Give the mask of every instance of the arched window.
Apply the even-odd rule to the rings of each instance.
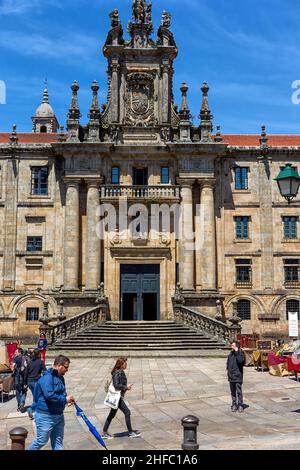
[[[286,319],[288,320],[289,318],[288,313],[291,312],[297,312],[298,314],[298,318],[300,321],[300,304],[299,300],[293,299],[289,300],[287,300],[286,305]]]
[[[243,299],[241,300],[239,300],[237,306],[238,316],[243,320],[251,320],[251,303],[249,300]]]
[[[42,133],[47,133],[47,126],[41,126],[40,131]]]

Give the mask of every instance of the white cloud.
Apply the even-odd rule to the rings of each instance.
[[[0,0],[0,15],[13,15],[24,14],[30,11],[35,10],[40,10],[48,6],[54,6],[59,7],[61,3],[57,0]]]

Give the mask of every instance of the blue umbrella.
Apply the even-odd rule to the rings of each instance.
[[[81,408],[75,403],[74,403],[76,410],[76,414],[82,418],[86,424],[89,430],[94,436],[101,445],[107,450],[106,444],[105,442],[94,426],[89,420],[86,416]]]

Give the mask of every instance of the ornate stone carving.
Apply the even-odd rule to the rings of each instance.
[[[171,129],[168,127],[162,127],[161,130],[161,136],[163,141],[165,142],[169,142],[171,139]]]
[[[106,41],[105,45],[119,45],[124,44],[123,34],[123,30],[119,16],[119,13],[117,9],[114,9],[109,15],[109,16],[111,20],[111,25],[112,29],[109,32]]]
[[[155,124],[154,107],[154,77],[148,73],[132,73],[127,76],[127,88],[125,98],[125,115],[124,124],[138,126],[147,126]]]
[[[171,24],[171,15],[169,12],[165,11],[162,13],[161,25],[158,31],[158,39],[157,44],[161,46],[169,46],[177,48],[175,40],[173,34],[169,29]]]
[[[133,0],[132,7],[132,21],[128,25],[128,29],[127,29],[131,36],[131,46],[135,48],[143,48],[148,47],[149,43],[149,37],[153,31],[152,14],[152,3],[147,4],[146,0]]]
[[[194,159],[181,159],[179,163],[181,172],[198,172],[203,174],[204,173],[214,173],[214,164],[213,160],[200,158],[196,158]]]
[[[171,241],[169,237],[165,234],[161,234],[159,237],[159,241],[160,245],[167,247],[169,247],[171,245]]]

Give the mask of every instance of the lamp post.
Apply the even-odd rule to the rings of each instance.
[[[300,184],[300,177],[297,170],[294,169],[290,163],[285,165],[285,168],[281,170],[281,171],[275,180],[277,183],[281,194],[288,202],[288,204],[291,204],[291,201],[297,196]]]

